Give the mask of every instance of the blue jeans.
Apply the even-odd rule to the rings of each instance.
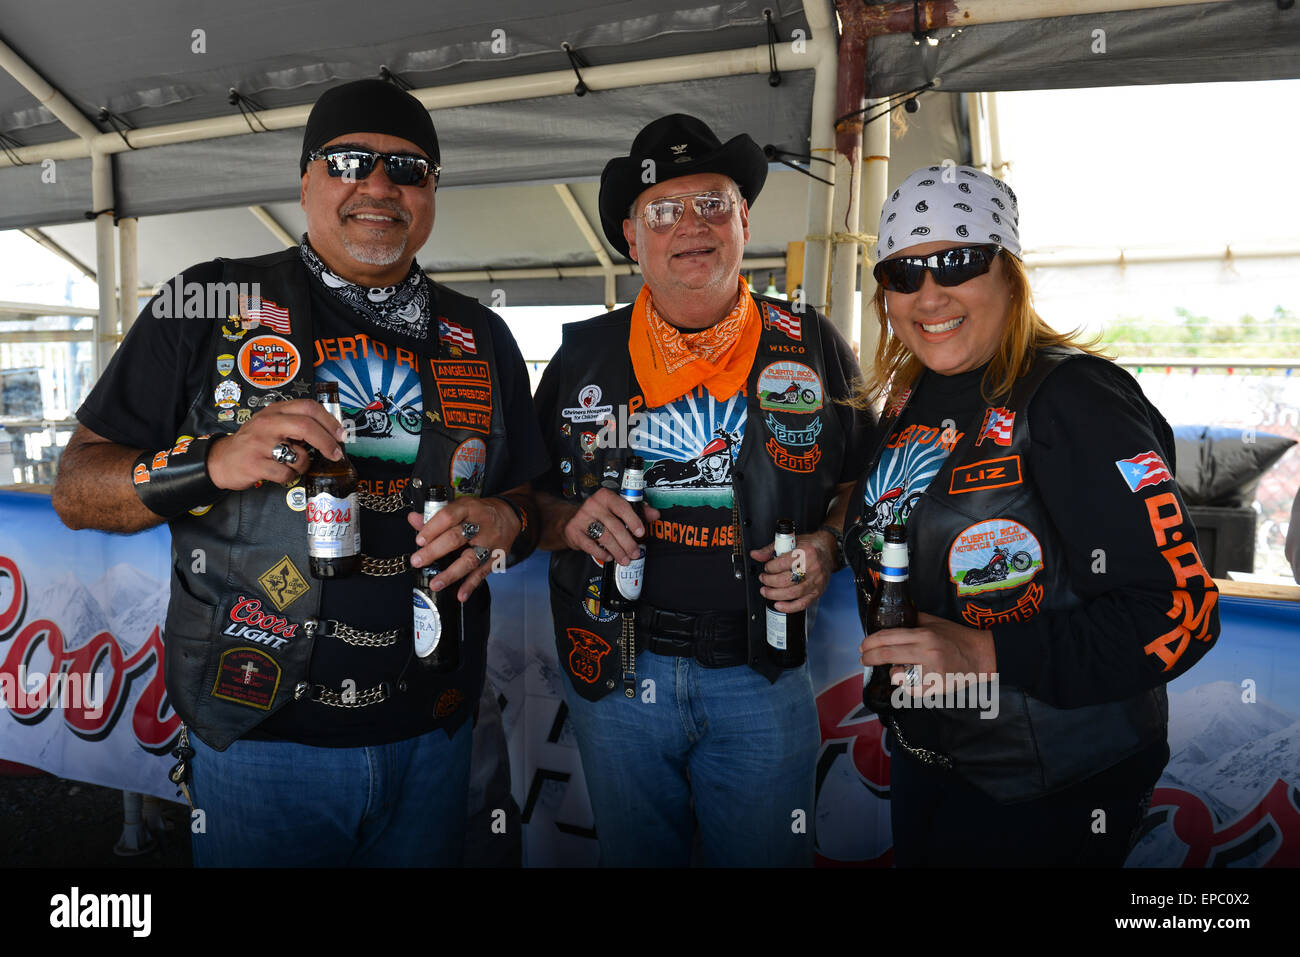
[[[224,752],[216,752],[191,733],[190,740],[195,751],[190,786],[195,808],[204,811],[204,833],[191,833],[195,867],[258,866],[460,866],[464,838],[472,727],[467,721],[450,740],[442,729],[388,745],[348,748],[324,748],[279,741],[237,740]]]
[[[808,666],[783,673],[774,684],[745,665],[711,670],[690,659],[643,652],[637,656],[638,696],[629,700],[618,689],[595,703],[579,697],[565,674],[569,717],[577,737],[600,845],[602,866],[689,866],[694,833],[692,801],[701,836],[701,864],[712,866],[812,866],[813,850],[814,773],[820,737]]]

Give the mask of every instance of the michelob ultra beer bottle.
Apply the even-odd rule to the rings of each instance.
[[[788,613],[776,611],[774,600],[768,599],[766,603],[766,639],[768,656],[772,663],[782,668],[792,668],[801,666],[806,658],[806,611]],[[794,550],[796,537],[792,519],[779,519],[776,525],[775,542],[775,556],[779,557]]]
[[[345,454],[336,462],[319,453],[313,453],[311,466],[303,478],[308,500],[306,510],[310,573],[320,579],[339,578],[353,574],[359,569],[361,561],[359,526],[360,512],[356,492],[359,480],[358,472],[346,454],[346,443],[342,443]],[[342,423],[337,382],[315,382],[315,397],[335,419]]]
[[[915,627],[917,623],[916,609],[910,596],[906,528],[903,524],[893,523],[885,527],[879,585],[872,595],[868,606],[867,627],[868,634],[887,628],[904,627]],[[888,713],[893,686],[890,679],[890,665],[868,666],[864,678],[864,704],[880,714]]]
[[[625,567],[610,559],[603,563],[600,599],[602,608],[617,612],[626,612],[634,609],[643,588],[646,548],[644,534],[637,541],[639,551],[637,556]],[[628,455],[622,477],[620,496],[633,507],[644,533],[648,532],[644,509],[644,459],[637,455]]]
[[[462,616],[462,607],[456,596],[454,587],[433,593],[431,586],[438,574],[456,560],[458,550],[416,570],[416,583],[413,589],[413,643],[417,663],[434,672],[446,673],[459,668]],[[443,508],[453,500],[453,491],[449,486],[436,485],[429,488],[424,501],[423,516],[426,524]]]

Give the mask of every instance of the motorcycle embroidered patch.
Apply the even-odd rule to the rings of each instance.
[[[949,550],[948,563],[950,579],[957,587],[958,597],[1015,588],[1031,581],[1043,566],[1042,546],[1031,531],[1022,524],[1005,519],[992,519],[969,526],[957,535]]]
[[[812,368],[801,363],[783,360],[768,365],[758,376],[757,387],[761,409],[768,411],[779,411],[808,414],[821,410],[823,402],[823,389],[821,380]]]

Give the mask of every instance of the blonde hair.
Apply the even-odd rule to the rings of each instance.
[[[1010,291],[1009,318],[998,346],[981,381],[981,396],[990,404],[998,397],[1009,393],[1016,379],[1028,372],[1036,352],[1046,346],[1075,347],[1089,354],[1110,358],[1097,347],[1100,335],[1085,340],[1078,329],[1059,334],[1049,326],[1034,309],[1027,274],[1020,260],[1004,250],[999,253],[1003,277]],[[864,370],[865,379],[851,401],[855,407],[866,408],[882,397],[886,408],[909,390],[916,382],[924,368],[920,360],[893,334],[888,322],[885,305],[885,290],[878,285],[872,301],[879,324],[879,337],[871,367]]]

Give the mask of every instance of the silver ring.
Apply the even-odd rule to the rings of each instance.
[[[476,546],[472,546],[472,550],[477,560],[479,565],[481,565],[487,561],[491,554],[490,550],[482,546],[474,545]]]
[[[289,466],[295,464],[298,460],[298,453],[286,443],[282,442],[273,447],[271,453],[271,457],[278,463]]]
[[[599,541],[605,530],[604,525],[598,520],[593,520],[586,529],[586,533],[589,538],[594,541]]]
[[[790,577],[791,583],[797,585],[803,583],[806,577],[805,573],[801,571],[792,571]]]
[[[479,532],[481,527],[478,523],[470,522],[463,522],[461,526],[461,531],[464,538],[467,541],[475,537]]]
[[[908,687],[914,687],[920,684],[921,680],[921,670],[919,665],[914,664],[909,666],[904,673],[904,684]]]

